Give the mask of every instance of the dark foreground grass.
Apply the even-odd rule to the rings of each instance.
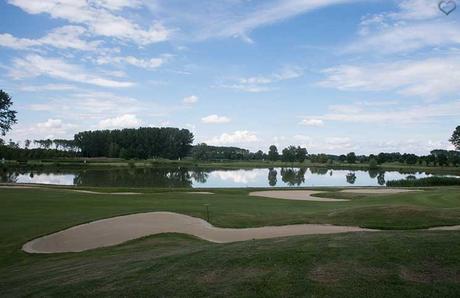
[[[149,211],[172,211],[205,218],[204,204],[210,204],[212,224],[226,227],[242,227],[299,223],[325,223],[354,225],[392,229],[410,229],[434,226],[460,224],[460,189],[453,187],[396,195],[355,195],[347,193],[329,193],[322,196],[349,198],[351,202],[300,202],[248,197],[248,190],[217,190],[215,195],[188,194],[177,192],[152,193],[134,196],[94,195],[47,189],[0,189],[0,297],[35,296],[68,297],[72,296],[195,297],[205,296],[282,297],[302,296],[329,297],[457,297],[460,293],[460,232],[395,231],[331,235],[294,237],[226,244],[214,244],[182,235],[160,235],[134,241],[119,246],[72,254],[28,255],[20,250],[23,243],[40,235],[51,233],[76,224],[117,215]]]

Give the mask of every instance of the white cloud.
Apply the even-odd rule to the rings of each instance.
[[[256,76],[233,79],[231,80],[235,83],[227,84],[220,84],[218,87],[238,90],[251,93],[256,93],[267,92],[275,89],[272,86],[272,85],[279,82],[298,78],[303,75],[303,71],[301,68],[292,66],[286,66],[278,72],[265,76]]]
[[[75,130],[77,126],[73,124],[66,123],[60,119],[49,118],[46,122],[41,122],[31,125],[26,125],[14,130],[13,132],[22,139],[31,138],[29,139],[46,138],[50,138],[65,137],[69,136],[69,132]]]
[[[219,136],[220,137],[215,137],[204,142],[210,145],[215,145],[238,144],[243,144],[248,143],[257,142],[260,140],[259,139],[255,133],[246,130],[242,131],[236,131],[232,133],[224,133]]]
[[[204,117],[201,119],[202,123],[209,124],[221,124],[228,123],[232,120],[231,119],[225,116],[219,116],[215,114],[214,114],[212,115],[211,115]]]
[[[66,84],[46,84],[44,85],[29,85],[20,87],[21,92],[22,91],[30,92],[51,91],[66,91],[78,89],[75,86]]]
[[[441,17],[445,16],[441,14],[438,8],[439,1],[427,0],[403,0],[399,4],[400,11],[390,14],[390,17],[400,20],[421,20],[433,18],[441,16]]]
[[[0,34],[0,46],[21,50],[30,49],[43,46],[48,46],[61,49],[72,49],[86,51],[93,51],[98,50],[101,41],[86,41],[80,38],[86,34],[86,29],[80,26],[63,26],[55,29],[45,36],[39,39],[17,38],[8,33]]]
[[[198,102],[199,98],[198,96],[192,95],[190,96],[184,97],[183,99],[183,103],[188,104],[194,104]]]
[[[114,118],[110,118],[99,121],[98,126],[98,128],[103,129],[129,128],[135,128],[139,127],[142,123],[140,119],[138,119],[136,115],[132,114],[125,114]]]
[[[137,67],[146,69],[150,69],[150,70],[158,68],[168,61],[171,56],[166,54],[160,57],[147,59],[143,59],[132,56],[120,57],[121,56],[116,57],[104,56],[99,57],[96,59],[96,63],[101,65],[106,64],[128,64]]]
[[[53,18],[64,19],[73,24],[81,24],[88,27],[92,34],[132,41],[139,44],[144,45],[167,40],[170,34],[169,30],[159,23],[153,23],[148,29],[144,29],[140,26],[127,18],[114,14],[125,8],[138,8],[140,5],[140,1],[85,1],[81,0],[77,1],[45,0],[36,1],[24,0],[8,0],[9,3],[18,7],[30,14],[36,14],[47,13]]]
[[[252,43],[252,39],[248,36],[252,31],[258,28],[283,21],[302,14],[329,6],[344,3],[353,2],[356,0],[278,0],[256,1],[224,1],[202,0],[199,5],[192,1],[188,1],[181,2],[181,10],[178,11],[174,1],[154,1],[147,4],[151,9],[154,14],[159,12],[173,22],[175,21],[181,24],[185,23],[185,32],[180,32],[183,34],[191,34],[192,38],[200,40],[210,38],[235,37],[240,38],[244,41]]]
[[[383,123],[402,124],[424,122],[431,122],[441,118],[453,117],[452,118],[460,117],[460,100],[437,104],[427,104],[419,106],[417,105],[404,108],[393,108],[390,110],[385,110],[380,107],[376,109],[367,109],[363,106],[357,105],[353,105],[349,106],[343,105],[343,110],[340,110],[340,106],[335,106],[331,107],[331,112],[321,115],[310,116],[306,117],[307,120],[312,118],[327,121],[333,121],[359,123]]]
[[[34,54],[31,55],[28,55],[24,58],[17,58],[13,60],[13,65],[9,72],[9,76],[15,79],[21,79],[45,75],[53,78],[76,82],[104,87],[121,88],[134,86],[132,82],[112,80],[92,73],[74,64],[70,64],[58,58],[47,58]]]
[[[130,114],[139,112],[143,109],[140,102],[134,98],[119,96],[109,92],[79,92],[81,93],[69,94],[64,97],[60,96],[45,103],[38,103],[30,104],[27,108],[32,111],[48,112],[66,119],[72,119],[99,120],[102,118],[115,117],[121,114]]]
[[[439,58],[430,58],[422,60],[412,61],[397,61],[383,64],[357,65],[342,65],[330,68],[323,71],[328,77],[318,84],[324,87],[330,87],[342,90],[365,91],[387,91],[394,90],[403,95],[412,96],[418,96],[428,99],[434,99],[442,95],[451,94],[460,92],[460,57],[454,56]]]
[[[307,126],[313,126],[317,127],[324,126],[324,121],[320,119],[303,119],[300,124]]]
[[[460,30],[458,30],[460,24],[453,22],[445,22],[432,22],[417,24],[408,24],[388,26],[377,32],[370,33],[360,40],[347,47],[346,52],[368,52],[391,53],[407,52],[429,47],[455,46],[460,44]]]

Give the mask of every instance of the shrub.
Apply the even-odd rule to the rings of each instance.
[[[431,177],[416,179],[407,179],[387,181],[386,185],[389,187],[416,187],[439,186],[460,186],[460,178],[448,177],[442,177],[434,176],[436,177]]]

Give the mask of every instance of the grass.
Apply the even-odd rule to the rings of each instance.
[[[61,188],[35,189],[0,189],[0,297],[32,296],[137,296],[172,296],[191,297],[202,296],[283,297],[304,296],[327,297],[458,297],[460,293],[460,232],[435,232],[410,230],[435,226],[460,224],[460,187],[428,188],[426,191],[393,195],[358,195],[331,191],[320,196],[352,199],[348,202],[307,202],[248,197],[248,189],[217,189],[215,195],[186,194],[179,190],[152,190],[144,195],[127,196],[99,195],[70,192]],[[170,234],[148,237],[114,247],[73,254],[29,255],[20,250],[23,243],[38,236],[50,233],[81,223],[117,215],[149,211],[171,211],[206,218],[204,204],[210,204],[211,224],[223,227],[246,227],[303,223],[323,223],[359,226],[401,231],[294,237],[223,244],[214,244],[183,235]],[[105,189],[100,191],[145,191],[145,189]]]

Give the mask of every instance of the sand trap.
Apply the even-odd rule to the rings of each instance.
[[[210,195],[214,194],[213,192],[199,191],[195,192],[185,192],[188,194],[199,194],[206,195]]]
[[[410,192],[419,191],[421,190],[413,189],[405,189],[385,188],[355,188],[357,189],[351,188],[353,189],[349,189],[341,190],[341,192],[347,193],[368,194],[394,194]]]
[[[367,231],[377,231],[356,227],[310,224],[291,225],[241,229],[218,228],[201,219],[181,214],[166,212],[150,212],[123,216],[100,220],[77,226],[33,240],[25,244],[22,249],[29,253],[50,253],[79,252],[92,249],[116,245],[131,240],[151,235],[163,233],[178,233],[192,235],[211,242],[225,243],[255,239],[261,239],[300,235],[325,234]]]
[[[293,200],[305,201],[328,202],[337,202],[348,201],[350,200],[342,199],[323,198],[311,196],[311,195],[322,193],[322,191],[298,190],[291,191],[262,191],[252,192],[248,195],[252,196],[272,198],[280,199]]]

